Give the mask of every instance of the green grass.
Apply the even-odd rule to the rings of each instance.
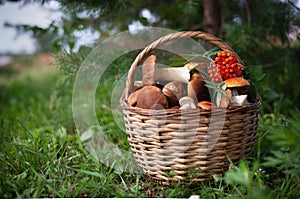
[[[236,165],[232,165],[232,169],[222,178],[216,178],[212,181],[190,185],[184,185],[174,182],[171,187],[162,186],[151,181],[143,174],[117,173],[111,168],[105,166],[86,150],[75,127],[72,116],[71,103],[71,86],[61,87],[59,73],[49,72],[28,74],[1,84],[0,89],[0,126],[1,130],[0,169],[0,195],[4,198],[45,197],[167,197],[186,198],[192,195],[198,195],[202,198],[295,198],[300,197],[299,186],[300,182],[299,173],[299,151],[298,142],[289,142],[299,138],[300,130],[299,113],[290,118],[276,113],[261,116],[259,127],[258,137],[250,157]],[[116,125],[111,112],[100,105],[109,105],[110,95],[110,85],[113,85],[114,78],[111,78],[98,89],[97,97],[97,116],[101,125],[111,141],[125,149],[129,148],[126,136]],[[287,158],[291,158],[290,162],[282,161]],[[286,142],[275,142],[279,139]]]

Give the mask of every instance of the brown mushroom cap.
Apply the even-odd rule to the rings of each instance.
[[[195,73],[193,73],[191,78],[188,84],[188,96],[192,97],[199,102],[200,101],[210,101],[210,97],[208,88],[205,85],[205,84],[204,80],[201,74]]]
[[[232,89],[236,88],[237,89],[239,94],[246,94],[250,89],[250,82],[245,79],[241,77],[237,77],[235,78],[231,78],[224,81],[224,84],[225,82],[227,88]]]
[[[235,78],[231,78],[224,81],[226,85],[227,88],[231,88],[246,87],[250,86],[249,80],[248,82],[246,79],[245,79],[241,77],[237,77]]]
[[[173,81],[175,82],[170,82],[163,87],[162,91],[166,96],[168,100],[170,106],[174,106],[179,104],[179,99],[186,95],[186,88],[184,84],[180,82],[177,82]]]
[[[205,110],[209,110],[213,108],[217,108],[218,107],[214,104],[208,101],[200,101],[202,102],[198,102],[198,107]]]
[[[139,107],[145,109],[155,109],[168,108],[168,103],[167,98],[158,87],[154,86],[144,86],[139,92],[137,98],[137,107]]]
[[[137,96],[138,98],[139,92],[142,90],[140,89],[139,89],[135,91],[129,95],[128,100],[128,105],[131,106],[136,106],[137,100]]]
[[[154,79],[156,67],[156,57],[155,55],[151,55],[145,60],[142,66],[142,84],[145,85],[150,85],[154,84]]]

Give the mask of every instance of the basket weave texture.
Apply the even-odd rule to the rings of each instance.
[[[233,53],[232,48],[218,38],[206,33],[199,31],[184,31],[167,35],[157,40],[145,48],[136,58],[129,70],[125,89],[120,101],[123,109],[126,131],[133,154],[138,164],[150,178],[162,184],[169,184],[171,180],[178,180],[183,183],[194,182],[200,182],[211,180],[213,174],[221,176],[228,168],[230,164],[229,160],[235,162],[241,158],[249,155],[256,136],[258,119],[258,110],[260,106],[260,101],[258,100],[254,103],[243,106],[225,109],[218,108],[207,111],[199,109],[184,110],[176,109],[151,110],[128,106],[127,102],[128,96],[132,92],[134,75],[138,67],[147,56],[158,46],[169,41],[182,38],[199,38],[207,41],[221,48],[222,50]]]

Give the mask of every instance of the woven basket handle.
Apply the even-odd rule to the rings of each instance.
[[[216,37],[210,34],[199,31],[181,31],[183,32],[178,32],[169,34],[160,38],[152,43],[146,47],[139,53],[129,69],[128,74],[126,81],[126,87],[122,96],[121,99],[125,99],[127,100],[133,86],[134,76],[137,69],[142,63],[142,62],[154,49],[163,44],[173,40],[184,38],[197,38],[202,39],[211,43],[217,46],[223,50],[227,52],[236,54],[231,47],[219,38]]]

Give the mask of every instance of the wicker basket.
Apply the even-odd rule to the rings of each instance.
[[[204,111],[199,109],[195,110],[166,109],[164,110],[149,110],[128,106],[127,101],[129,95],[133,89],[133,80],[135,72],[144,59],[156,48],[160,45],[169,41],[182,38],[199,38],[207,41],[217,46],[226,51],[234,53],[232,49],[220,39],[209,34],[198,31],[185,31],[170,34],[160,38],[145,48],[136,58],[129,70],[125,90],[120,100],[123,110],[126,130],[133,154],[138,164],[150,178],[163,184],[168,184],[174,180],[178,180],[183,183],[194,182],[200,182],[211,180],[213,174],[221,176],[228,168],[230,163],[229,159],[234,162],[241,158],[248,155],[254,142],[257,130],[258,116],[258,110],[260,106],[260,100],[246,106],[224,109],[219,108],[208,111]]]

